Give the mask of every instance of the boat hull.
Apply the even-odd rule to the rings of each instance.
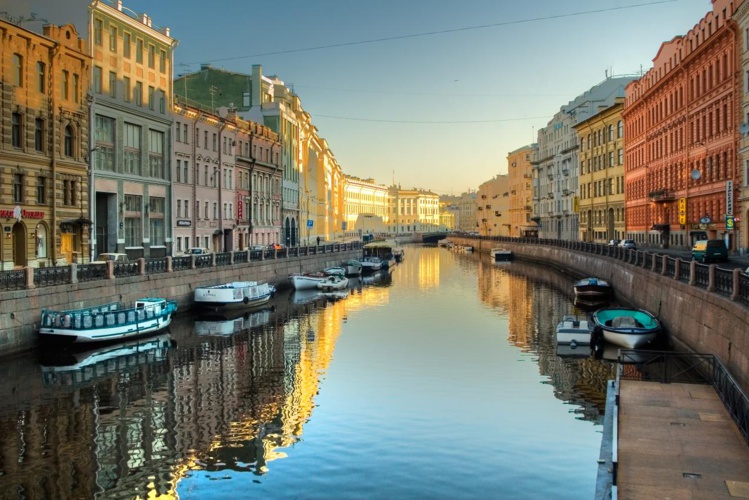
[[[565,316],[561,322],[557,325],[556,332],[557,345],[590,345],[591,341],[591,328],[586,318],[574,316]]]
[[[574,283],[574,292],[577,297],[588,298],[605,298],[610,296],[612,289],[608,282],[594,278],[587,278]]]
[[[46,310],[42,311],[41,325],[38,331],[40,339],[45,342],[66,344],[77,343],[115,342],[154,334],[167,328],[177,307],[176,302],[163,299],[147,298],[136,300],[135,307],[122,308],[117,304],[109,304],[92,308],[64,311],[56,311]]]
[[[513,255],[510,250],[502,249],[492,249],[491,253],[492,257],[495,262],[508,262],[513,260]]]
[[[656,340],[662,330],[662,325],[653,315],[643,310],[620,308],[601,309],[592,314],[597,330],[596,334],[602,335],[605,341],[625,348],[634,349],[644,346]]]
[[[292,287],[296,290],[304,290],[317,289],[317,284],[325,280],[325,277],[321,277],[298,275],[293,275],[289,277]]]
[[[617,345],[625,348],[634,349],[645,346],[653,342],[657,338],[659,331],[640,332],[632,333],[618,331],[614,330],[604,329],[603,334],[604,340],[609,343]]]

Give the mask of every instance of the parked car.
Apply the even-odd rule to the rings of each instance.
[[[706,263],[712,261],[728,261],[728,251],[723,239],[710,239],[708,240],[700,240],[696,241],[692,249],[692,259]]]
[[[616,239],[613,239],[609,241],[608,245],[611,246],[617,246],[620,244],[620,240]]]
[[[634,240],[628,239],[624,239],[626,240],[622,240],[619,244],[620,247],[627,249],[631,249],[636,250],[636,244]]]
[[[273,243],[268,246],[269,251],[270,250],[281,250],[286,248],[286,246],[282,244],[278,243]]]
[[[185,255],[206,255],[211,253],[209,249],[201,247],[195,247],[188,249],[185,253]]]
[[[249,249],[252,251],[263,251],[267,248],[265,246],[261,245],[254,245]]]
[[[94,264],[104,264],[108,261],[112,261],[116,263],[128,263],[129,261],[127,254],[121,253],[101,253],[93,263]]]

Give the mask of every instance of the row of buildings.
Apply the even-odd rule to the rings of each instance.
[[[685,34],[663,43],[653,59],[653,67],[643,75],[609,77],[563,106],[538,133],[538,141],[508,155],[508,174],[498,176],[479,187],[477,199],[477,230],[484,235],[531,236],[597,242],[628,238],[647,245],[689,247],[696,239],[723,238],[731,250],[743,253],[749,246],[749,1],[712,0],[712,9]]]
[[[157,26],[147,14],[135,13],[118,0],[96,0],[89,4],[87,38],[73,25],[44,24],[40,33],[31,29],[38,20],[0,16],[0,120],[0,220],[3,230],[0,253],[3,269],[60,265],[90,261],[103,252],[127,253],[130,258],[176,255],[196,246],[215,251],[231,251],[275,243],[292,246],[361,236],[365,233],[408,233],[452,229],[456,214],[436,194],[424,189],[403,189],[345,175],[326,140],[321,137],[297,94],[276,76],[266,76],[258,64],[249,75],[215,69],[208,65],[174,80],[173,61],[178,43],[167,28]]]

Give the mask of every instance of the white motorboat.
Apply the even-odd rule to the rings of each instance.
[[[556,331],[556,339],[558,344],[590,345],[591,341],[591,325],[586,316],[565,315],[562,320],[557,326]]]
[[[325,292],[329,292],[337,290],[342,290],[348,287],[349,280],[344,276],[333,275],[328,277],[328,278],[321,282],[317,283],[317,288]]]
[[[302,290],[317,289],[317,284],[328,278],[328,277],[321,273],[319,274],[293,274],[289,276],[289,279],[292,287],[296,290]]]
[[[380,270],[382,267],[382,262],[380,258],[375,256],[364,257],[361,261],[362,269],[362,274],[370,274]]]
[[[199,287],[194,290],[194,301],[196,305],[215,310],[234,308],[246,308],[257,307],[266,304],[275,293],[275,288],[267,283],[261,283],[254,281],[242,281],[213,286]]]
[[[358,276],[362,274],[363,270],[362,264],[359,260],[351,259],[341,264],[345,271],[345,276]]]
[[[102,342],[117,341],[152,334],[168,327],[177,308],[176,302],[162,298],[140,298],[130,307],[124,307],[119,303],[112,303],[93,307],[64,311],[43,310],[41,314],[40,339],[44,341],[72,343]]]
[[[324,269],[323,272],[326,276],[345,276],[346,274],[346,268],[342,266],[332,266],[334,267],[329,267]]]

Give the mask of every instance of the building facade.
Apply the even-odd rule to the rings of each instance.
[[[520,148],[508,154],[507,160],[508,164],[509,188],[510,192],[509,199],[509,210],[510,228],[509,235],[515,237],[533,237],[538,235],[538,227],[531,222],[533,193],[532,186],[532,163],[537,154],[537,144],[531,144]]]
[[[172,96],[172,72],[173,52],[176,45],[167,28],[157,28],[146,14],[139,15],[123,6],[121,1],[95,0],[89,7],[89,49],[92,56],[89,91],[93,98],[91,110],[93,136],[90,145],[93,161],[91,218],[96,229],[92,255],[104,252],[127,253],[131,259],[163,256],[172,254],[171,194]]]
[[[372,179],[362,179],[348,175],[344,175],[344,207],[345,237],[350,238],[360,238],[364,234],[384,234],[388,232],[389,220],[389,189],[385,186],[377,183]]]
[[[739,74],[742,75],[738,93],[739,109],[739,115],[736,120],[739,121],[738,178],[737,194],[738,198],[735,209],[734,225],[738,250],[741,254],[749,253],[749,2],[742,2],[735,12],[733,18],[737,23],[737,47],[739,51],[740,63]]]
[[[479,235],[484,236],[509,236],[511,231],[510,190],[510,178],[508,174],[494,176],[496,177],[491,180],[481,184],[478,190],[477,195],[476,217],[479,223],[478,228]]]
[[[738,80],[735,76],[738,46],[736,22],[732,18],[737,3],[729,0],[713,0],[711,11],[686,34],[663,43],[654,59],[653,68],[627,87],[624,112],[626,144],[626,219],[628,235],[639,242],[657,243],[662,241],[675,246],[690,247],[696,239],[723,238],[731,250],[737,249],[736,234],[733,223],[735,195],[740,183],[738,156],[739,125],[741,120],[737,115],[739,105]]]
[[[405,190],[397,186],[390,186],[389,191],[389,233],[396,235],[430,232],[438,231],[440,222],[439,217],[439,196],[429,191],[418,189]]]
[[[2,90],[0,94],[4,132],[0,146],[0,194],[0,214],[3,220],[3,235],[0,239],[0,257],[3,269],[64,265],[74,262],[87,262],[90,249],[89,228],[88,162],[89,118],[86,96],[91,61],[85,43],[72,25],[59,26],[45,25],[41,35],[15,24],[13,17],[0,18],[0,70],[2,77]]]
[[[581,121],[574,126],[579,140],[579,180],[578,213],[580,224],[579,241],[603,243],[615,239],[625,239],[624,174],[624,127],[622,115],[624,98],[618,98],[613,105],[600,111],[589,118]]]

